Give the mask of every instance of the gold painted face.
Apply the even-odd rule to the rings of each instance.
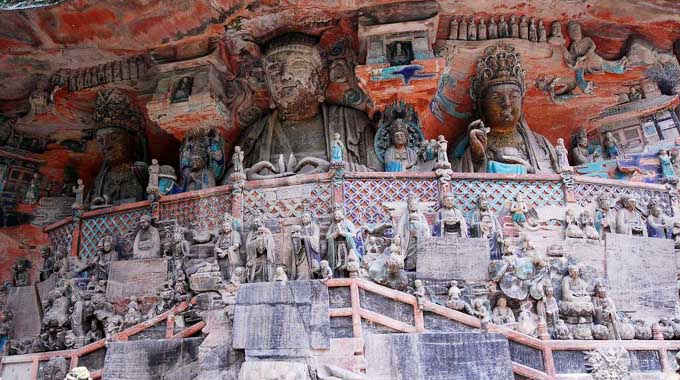
[[[521,117],[522,113],[522,104],[523,98],[520,87],[514,84],[498,84],[488,88],[482,101],[482,115],[485,125],[490,128],[491,132],[505,132],[510,131],[515,128]]]

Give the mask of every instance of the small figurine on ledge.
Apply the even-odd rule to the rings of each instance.
[[[572,169],[569,163],[567,150],[564,144],[564,138],[558,138],[555,148],[557,163],[559,173],[565,172],[573,170]]]
[[[40,178],[38,172],[34,173],[31,181],[24,197],[24,202],[27,204],[35,204],[39,201],[40,197],[39,183]]]
[[[149,176],[148,185],[146,189],[148,197],[153,201],[157,201],[161,193],[159,184],[160,174],[160,166],[157,159],[152,159],[152,162],[148,169]]]
[[[612,132],[606,132],[604,136],[602,145],[603,147],[604,159],[615,159],[620,155],[620,150],[618,142],[614,136]]]
[[[581,165],[596,161],[600,158],[600,154],[599,150],[596,150],[592,153],[590,153],[589,144],[587,136],[587,133],[585,129],[581,129],[572,139],[572,161],[575,166]]]
[[[85,191],[85,187],[83,183],[83,180],[79,178],[77,181],[77,186],[73,186],[73,192],[75,195],[75,201],[73,204],[72,208],[77,211],[82,211],[85,207],[84,203]]]
[[[240,146],[235,146],[234,151],[232,155],[233,172],[231,176],[232,181],[236,182],[246,179],[245,170],[243,164],[244,156],[244,152],[242,151]]]
[[[443,135],[439,135],[437,141],[437,159],[435,167],[442,169],[450,169],[451,165],[448,159],[448,143]]]
[[[344,145],[342,141],[340,133],[334,133],[334,135],[331,150],[331,166],[336,168],[340,168],[344,167]]]
[[[525,202],[522,194],[518,193],[515,197],[514,201],[511,204],[510,210],[512,214],[512,218],[513,222],[520,226],[524,226],[527,221],[526,217],[526,213],[528,213],[528,207]]]
[[[442,198],[441,207],[437,214],[434,230],[436,236],[445,237],[468,237],[468,225],[462,212],[455,207],[455,198],[453,193],[445,193]]]
[[[673,181],[677,181],[675,170],[667,149],[660,149],[658,158],[660,163],[661,171],[662,176],[664,180],[668,182]]]

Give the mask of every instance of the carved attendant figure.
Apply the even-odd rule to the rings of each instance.
[[[267,228],[263,226],[257,228],[256,232],[250,234],[246,245],[247,261],[246,265],[248,272],[248,282],[265,282],[274,280],[275,272],[275,243],[271,231]]]
[[[528,207],[524,201],[523,194],[519,193],[515,196],[515,200],[511,204],[510,210],[512,214],[512,218],[513,222],[521,226],[525,224],[527,220],[526,217],[526,213],[528,213]]]
[[[618,142],[611,131],[604,134],[603,143],[603,151],[605,159],[614,159],[618,157],[620,150]]]
[[[617,218],[615,210],[612,207],[614,202],[607,193],[602,193],[597,197],[598,207],[595,216],[595,227],[603,238],[606,233],[615,233],[617,229],[616,222],[617,224]]]
[[[539,317],[548,324],[551,328],[556,328],[560,320],[559,317],[559,310],[557,301],[554,295],[554,289],[550,286],[546,286],[544,292],[544,297],[538,301],[537,306],[537,312]]]
[[[513,311],[507,306],[507,299],[503,297],[498,299],[497,304],[492,313],[492,319],[494,324],[500,325],[517,322],[516,321]]]
[[[455,196],[451,193],[443,194],[441,207],[437,214],[434,231],[437,236],[446,237],[446,236],[463,237],[468,237],[468,228],[467,223],[461,211],[455,208]]]
[[[152,164],[150,165],[148,170],[149,174],[149,178],[148,185],[146,190],[149,195],[153,194],[154,195],[159,195],[160,193],[159,181],[160,173],[160,166],[157,159],[152,159]]]
[[[660,149],[658,158],[660,163],[661,168],[661,172],[664,179],[676,179],[676,174],[667,149]]]
[[[569,171],[571,168],[570,163],[569,165],[567,150],[564,144],[564,140],[561,138],[557,138],[557,144],[555,147],[557,161],[558,171],[560,172]]]
[[[418,245],[418,240],[431,235],[430,227],[425,216],[420,208],[420,202],[417,197],[410,196],[407,201],[407,213],[403,215],[400,222],[401,228],[400,234],[403,242],[406,254],[404,269],[408,271],[415,270],[416,266],[417,249]],[[465,225],[466,231],[467,226]]]
[[[223,218],[222,227],[214,248],[214,253],[218,261],[223,278],[231,280],[234,276],[236,268],[243,266],[243,262],[240,251],[241,249],[241,237],[238,231],[233,231],[233,219],[230,213],[226,213]]]
[[[306,248],[302,240],[302,227],[299,225],[294,225],[291,230],[292,246],[292,251],[290,267],[290,278],[294,280],[308,280],[312,278],[313,271],[312,264],[313,260],[310,253]]]
[[[356,245],[355,238],[357,229],[345,216],[341,206],[337,206],[334,214],[333,219],[326,235],[328,252],[327,253],[328,262],[334,272],[344,271],[348,253],[350,249],[356,249]]]
[[[232,156],[232,161],[233,169],[235,173],[244,173],[244,169],[243,164],[244,154],[241,149],[239,145],[234,147],[234,152]]]
[[[133,259],[140,259],[155,258],[160,256],[161,243],[158,229],[151,225],[152,219],[149,215],[143,215],[140,219],[140,228],[136,235],[133,246]]]
[[[556,158],[554,149],[546,138],[530,130],[523,115],[522,104],[525,91],[524,72],[521,67],[520,57],[513,46],[500,43],[486,49],[483,56],[478,60],[477,74],[473,79],[470,91],[476,110],[482,118],[469,125],[468,139],[460,142],[454,153],[457,160],[456,170],[466,172],[512,173],[516,174],[531,173],[553,173],[556,169]]]
[[[650,207],[650,213],[646,221],[648,236],[655,238],[662,238],[664,239],[670,236],[662,211],[661,207],[657,204],[652,204]]]
[[[616,223],[616,232],[620,234],[647,236],[647,230],[646,225],[642,218],[642,216],[637,209],[637,199],[631,196],[623,198],[624,209],[619,210]]]

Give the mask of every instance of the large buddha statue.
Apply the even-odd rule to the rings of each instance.
[[[454,153],[456,171],[522,174],[529,173],[553,173],[556,169],[556,155],[553,147],[545,137],[530,130],[523,115],[522,106],[525,93],[525,73],[521,66],[520,57],[512,45],[500,43],[486,49],[477,64],[477,74],[472,78],[470,92],[475,107],[481,119],[470,124],[467,137],[456,146]]]
[[[352,171],[380,170],[382,166],[377,160],[373,147],[373,132],[367,116],[359,110],[325,103],[325,90],[328,74],[313,37],[299,34],[289,34],[278,38],[270,43],[264,54],[265,75],[274,111],[252,125],[242,133],[239,143],[245,155],[244,166],[260,174],[266,168],[276,175],[282,175],[281,170],[288,171],[287,175],[309,172],[322,171],[330,166],[331,152],[335,134],[339,134],[346,151],[346,169]],[[275,167],[271,163],[282,162],[281,156],[288,162],[297,162],[296,167]],[[295,156],[294,160],[289,159],[291,154]]]

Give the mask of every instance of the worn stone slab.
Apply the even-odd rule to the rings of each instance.
[[[568,239],[563,245],[565,252],[565,256],[572,261],[579,263],[580,272],[583,278],[590,284],[596,279],[605,277],[605,263],[606,259],[605,250],[605,242],[602,240]]]
[[[2,364],[2,370],[0,373],[0,378],[4,380],[25,380],[31,378],[32,368],[32,362],[24,362],[22,363],[18,363]]]
[[[113,300],[126,299],[134,295],[138,297],[156,296],[163,284],[167,282],[167,258],[161,258],[159,259],[152,259],[121,261],[113,262],[110,269],[106,295],[108,300]]]
[[[488,267],[490,260],[489,240],[480,238],[443,238],[429,237],[418,240],[417,265],[416,270],[418,278],[440,280],[458,279],[468,281],[483,281],[488,280]]]
[[[327,287],[318,281],[289,281],[284,283],[280,282],[244,284],[239,288],[235,310],[233,347],[237,349],[255,350],[320,349],[329,349],[330,343],[329,296]]]
[[[606,239],[606,273],[610,296],[620,311],[628,311],[634,313],[633,318],[641,318],[651,322],[658,321],[659,317],[673,315],[677,297],[677,264],[673,241],[669,239],[658,239],[615,234],[607,234]]]
[[[510,353],[507,340],[500,334],[483,334],[475,332],[473,333],[436,333],[414,334],[372,334],[366,336],[366,348],[365,353],[368,364],[366,375],[370,380],[391,380],[398,379],[421,380],[460,380],[464,379],[487,380],[510,380],[514,379],[511,367]]]
[[[202,338],[187,338],[185,339],[170,339],[145,340],[122,342],[107,342],[107,351],[104,366],[103,379],[133,380],[180,379],[178,378],[191,379],[195,377],[197,370],[197,360],[199,348]],[[176,377],[179,372],[185,377]]]
[[[31,337],[39,335],[41,328],[41,319],[42,315],[37,290],[35,286],[26,286],[22,287],[10,287],[7,298],[7,305],[8,309],[13,311],[14,315],[14,327],[12,335],[12,339]]]
[[[49,278],[44,281],[36,283],[36,286],[39,298],[40,304],[47,299],[49,292],[53,290],[56,286],[57,276],[53,273]]]
[[[277,380],[282,378],[300,380],[310,380],[309,371],[306,364],[297,362],[275,361],[257,361],[255,362],[245,362],[242,366],[239,375],[238,380]]]

